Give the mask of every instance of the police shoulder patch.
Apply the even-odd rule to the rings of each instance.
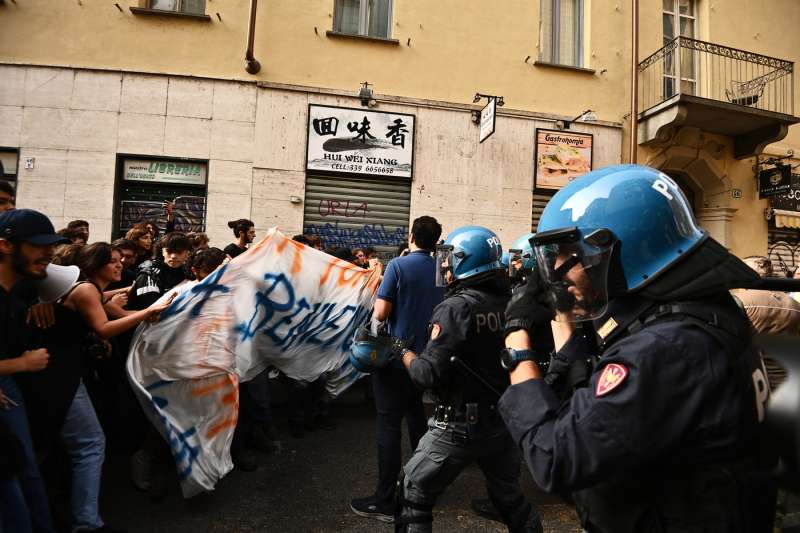
[[[434,323],[431,327],[430,336],[430,340],[434,340],[434,339],[438,338],[439,335],[441,331],[441,327],[438,323]]]
[[[614,363],[609,363],[603,370],[598,380],[595,391],[597,397],[604,396],[622,384],[628,375],[628,371],[626,367],[620,364]]]

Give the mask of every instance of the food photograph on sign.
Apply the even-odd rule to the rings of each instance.
[[[309,105],[307,159],[307,169],[311,170],[349,174],[380,175],[408,178],[412,177],[415,116],[406,114],[369,111],[358,109],[313,105]]]
[[[536,149],[535,182],[537,188],[559,189],[574,179],[592,170],[592,142],[593,138],[591,134],[569,132],[554,130],[536,129]]]

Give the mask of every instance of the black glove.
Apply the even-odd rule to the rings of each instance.
[[[521,329],[527,331],[530,335],[537,326],[545,324],[549,331],[549,323],[554,317],[554,312],[547,304],[547,298],[541,291],[539,277],[535,274],[530,276],[526,284],[515,289],[505,311],[505,321],[504,336]]]
[[[404,340],[398,337],[391,337],[391,348],[390,352],[392,358],[400,360],[402,359],[402,355],[405,350],[410,350],[413,348],[415,341],[415,336],[412,335],[409,339]]]

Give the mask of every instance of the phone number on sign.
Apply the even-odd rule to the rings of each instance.
[[[336,163],[331,165],[331,169],[335,170],[357,172],[363,171],[368,173],[381,174],[393,174],[395,168],[389,167],[384,167],[367,165],[366,168],[364,165],[356,164],[342,164]]]

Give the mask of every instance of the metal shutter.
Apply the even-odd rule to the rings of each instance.
[[[304,215],[304,234],[321,236],[325,247],[334,246],[351,248],[371,246],[375,248],[382,259],[393,257],[399,244],[408,242],[411,181],[402,180],[334,177],[307,175]]]
[[[552,197],[557,191],[536,190],[533,192],[532,215],[532,227],[531,231],[535,233],[542,213],[546,205]]]
[[[146,220],[153,221],[162,233],[166,228],[166,216],[163,206],[164,201],[174,201],[175,231],[205,231],[206,206],[205,195],[205,189],[201,187],[159,183],[143,183],[127,181],[121,181],[119,188],[119,199],[117,219],[117,224],[113,237],[117,238],[124,235],[134,223]]]

